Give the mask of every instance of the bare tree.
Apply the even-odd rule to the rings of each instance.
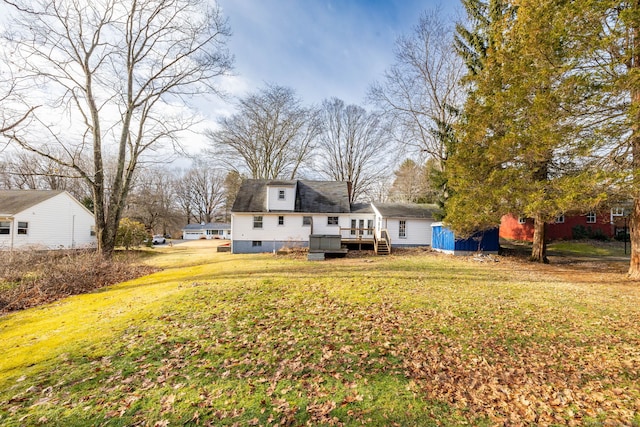
[[[162,152],[163,143],[170,143],[178,150],[181,132],[191,127],[194,115],[184,113],[187,98],[197,94],[218,93],[214,85],[216,78],[230,70],[231,59],[224,46],[230,30],[219,9],[206,0],[137,1],[115,0],[88,2],[77,0],[55,0],[45,1],[15,0],[9,31],[4,34],[5,61],[22,81],[30,81],[33,94],[17,93],[14,102],[23,102],[27,111],[35,105],[42,105],[29,116],[28,125],[16,127],[3,133],[22,147],[71,168],[89,184],[93,193],[99,252],[110,257],[115,245],[116,233],[136,169],[145,158]],[[108,155],[116,160],[113,174],[106,175],[105,159]],[[50,148],[57,144],[65,155],[59,155]],[[92,159],[87,166],[81,160],[85,153]]]
[[[395,178],[391,187],[389,197],[393,202],[408,203],[415,203],[426,200],[429,192],[428,178],[426,167],[421,165],[410,159],[406,159],[394,172]]]
[[[30,118],[31,114],[38,106],[34,105],[20,111],[8,107],[7,104],[12,103],[12,99],[18,90],[18,82],[9,70],[8,72],[4,73],[0,70],[0,85],[3,89],[2,95],[0,97],[0,105],[3,105],[0,109],[0,134],[11,131],[15,128],[19,126]],[[2,152],[2,146],[0,146],[0,152]]]
[[[297,176],[302,165],[308,160],[320,129],[314,110],[302,106],[293,89],[276,85],[267,85],[266,87],[239,100],[237,104],[237,112],[231,117],[220,120],[220,129],[208,133],[213,145],[213,150],[231,159],[232,166],[241,171],[246,171],[251,178],[258,179],[293,178]]]
[[[0,169],[1,178],[0,183],[0,188],[15,189],[37,189],[66,190],[80,201],[91,194],[91,190],[87,187],[85,182],[79,178],[75,172],[49,159],[28,151],[21,150],[17,151],[7,150],[0,155],[4,160]]]
[[[230,222],[231,210],[235,201],[236,197],[241,185],[243,177],[236,171],[230,171],[226,176],[224,182],[224,222]]]
[[[317,166],[321,174],[330,179],[350,182],[349,197],[351,203],[366,193],[373,184],[388,175],[383,172],[388,165],[387,158],[391,136],[388,128],[382,120],[379,114],[367,112],[364,108],[356,105],[345,105],[343,101],[335,98],[324,101],[321,116],[323,128],[318,147],[323,154],[319,157]]]
[[[209,223],[214,221],[217,214],[223,216],[222,211],[224,210],[225,198],[225,174],[221,170],[217,170],[207,163],[202,161],[196,161],[192,167],[182,176],[176,178],[178,182],[176,186],[178,202],[185,212],[189,224],[192,219],[199,223]]]
[[[430,12],[422,14],[412,33],[397,40],[395,48],[395,64],[386,71],[383,81],[373,84],[369,92],[369,98],[392,118],[398,141],[416,151],[426,153],[442,164],[447,157],[447,137],[456,118],[464,93],[460,88],[460,81],[465,72],[464,64],[453,48],[453,29],[441,18],[438,9]]]
[[[157,167],[140,168],[131,191],[125,215],[142,223],[146,229],[156,234],[164,235],[171,231],[177,231],[183,224],[178,224],[179,220],[177,207],[175,201],[175,195],[173,191],[173,176],[163,168]]]

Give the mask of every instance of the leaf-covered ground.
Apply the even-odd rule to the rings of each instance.
[[[310,262],[290,256],[217,254],[206,248],[185,249],[178,245],[152,260],[165,271],[93,294],[68,299],[51,306],[0,317],[0,411],[0,425],[256,425],[584,425],[640,425],[640,283],[626,281],[622,266],[603,266],[592,263],[539,266],[503,258],[499,262],[459,259],[422,252],[382,257],[363,257]]]

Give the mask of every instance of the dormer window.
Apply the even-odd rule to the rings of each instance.
[[[278,200],[285,200],[285,190],[281,190],[283,189],[279,190],[278,191]]]

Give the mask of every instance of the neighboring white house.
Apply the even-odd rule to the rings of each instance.
[[[188,224],[182,229],[183,235],[183,239],[187,240],[210,239],[231,239],[231,225],[227,223],[208,223],[204,224]]]
[[[390,238],[392,246],[427,246],[431,244],[431,225],[436,207],[432,205],[412,205],[365,203],[349,204],[348,183],[333,181],[285,180],[244,180],[240,188],[232,210],[231,232],[233,253],[251,253],[276,251],[283,247],[308,247],[310,235],[340,235],[343,243],[369,243],[373,244],[386,236]]]
[[[52,249],[63,249],[95,247],[97,243],[95,232],[95,222],[93,214],[66,191],[56,190],[0,190],[0,250],[7,250],[33,248]]]

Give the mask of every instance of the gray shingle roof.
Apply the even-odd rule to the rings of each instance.
[[[271,185],[280,186],[292,186],[297,185],[294,211],[306,213],[346,213],[350,212],[348,197],[348,188],[346,182],[327,181],[289,180],[261,180],[250,179],[243,180],[231,212],[266,212],[266,206],[267,186]]]
[[[0,190],[0,215],[13,215],[40,203],[63,192],[63,190]]]
[[[268,181],[264,180],[247,179],[242,182],[232,208],[232,212],[264,212],[266,209],[266,189]]]
[[[350,213],[350,208],[348,193],[348,186],[346,182],[326,181],[299,181],[297,189],[295,211],[299,212],[320,213]]]
[[[389,203],[372,203],[382,216],[389,218],[420,218],[433,219],[435,212],[439,211],[438,205],[422,204],[411,204]]]
[[[352,203],[351,206],[351,213],[368,214],[373,214],[373,209],[370,203]]]

